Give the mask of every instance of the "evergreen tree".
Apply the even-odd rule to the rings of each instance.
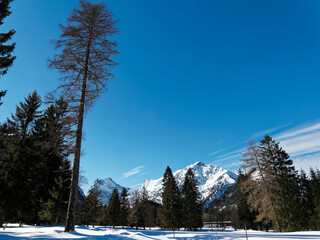
[[[140,199],[141,199],[140,203],[142,218],[142,226],[144,230],[146,226],[149,227],[150,227],[151,223],[151,214],[150,210],[149,201],[148,193],[144,185],[141,191],[141,195]]]
[[[1,196],[3,203],[5,217],[15,221],[36,222],[38,217],[36,207],[36,194],[35,190],[38,183],[37,178],[38,178],[36,170],[39,164],[39,160],[36,156],[36,150],[32,136],[32,129],[35,123],[40,116],[40,111],[38,111],[41,104],[40,96],[39,96],[36,91],[26,97],[25,102],[21,102],[16,108],[16,112],[8,121],[6,129],[6,135],[4,143],[4,153],[1,157],[2,161],[0,172],[3,172],[1,181],[3,181],[6,194]]]
[[[127,225],[128,221],[129,207],[128,196],[126,188],[123,188],[120,199],[120,215],[119,222],[121,226],[122,224],[122,228]]]
[[[310,181],[312,198],[313,206],[314,206],[313,213],[311,217],[311,225],[313,230],[320,230],[320,170],[316,169],[317,170],[311,169],[310,170]]]
[[[251,207],[259,212],[257,216],[257,221],[271,221],[275,224],[275,228],[280,231],[283,229],[287,231],[292,231],[297,229],[299,224],[297,220],[299,216],[299,188],[297,174],[288,155],[270,136],[266,135],[263,140],[260,141],[259,147],[255,147],[252,143],[248,143],[248,150],[243,161],[243,168],[252,174],[243,184],[245,190],[248,194],[248,202]]]
[[[9,67],[11,67],[16,57],[11,55],[11,54],[14,50],[15,46],[15,43],[9,44],[10,45],[6,44],[9,40],[10,41],[15,32],[14,30],[11,30],[6,33],[0,33],[0,76],[6,74],[7,72]],[[0,27],[4,22],[3,23],[4,19],[5,18],[11,14],[9,4],[14,0],[1,0],[0,3]],[[6,92],[1,92],[2,94]],[[0,100],[1,98],[1,93],[0,95]]]
[[[311,223],[310,219],[313,213],[314,207],[311,187],[310,180],[306,174],[303,170],[300,171],[299,180],[299,208],[300,206],[299,215],[300,215],[298,219],[299,223],[299,229],[305,231],[310,230],[311,225],[312,227],[312,221]]]
[[[70,152],[71,144],[68,140],[70,133],[70,126],[66,120],[68,119],[67,112],[67,103],[59,99],[55,104],[50,105],[44,112],[42,116],[38,119],[34,125],[33,132],[33,137],[34,145],[37,149],[35,157],[39,159],[37,167],[33,172],[37,172],[38,180],[37,188],[35,190],[36,198],[39,199],[37,206],[43,213],[42,207],[48,208],[40,203],[47,203],[50,199],[50,202],[55,200],[52,195],[47,189],[53,191],[62,190],[63,200],[66,201],[64,192],[68,190],[70,191],[69,187],[61,186],[57,186],[57,179],[61,179],[65,183],[70,183],[70,165],[67,159]]]
[[[266,135],[263,140],[260,141],[260,153],[262,160],[262,166],[265,170],[266,174],[272,182],[273,187],[271,189],[278,197],[278,201],[277,206],[279,214],[279,221],[281,225],[281,229],[288,231],[293,231],[298,229],[299,207],[299,187],[298,183],[297,172],[294,167],[292,162],[289,158],[289,156],[270,136]]]
[[[109,203],[107,210],[107,214],[109,221],[110,225],[114,227],[113,228],[119,224],[120,218],[119,220],[120,212],[121,212],[120,209],[121,205],[120,204],[120,200],[118,190],[115,188],[110,198]]]
[[[65,163],[65,169],[61,169],[61,173],[60,176],[55,178],[55,184],[49,192],[49,197],[48,201],[44,204],[43,209],[39,212],[39,216],[41,220],[43,220],[47,223],[57,225],[62,224],[65,218],[66,211],[67,207],[67,203],[69,191],[70,181],[70,165],[67,160]]]
[[[6,91],[0,91],[0,107],[3,103],[2,101],[1,103],[1,99],[4,95],[5,97]]]
[[[82,223],[88,226],[90,224],[94,226],[97,222],[97,220],[100,216],[102,213],[102,203],[100,197],[101,192],[99,189],[99,182],[97,179],[95,183],[95,188],[91,188],[84,201],[84,203],[82,209]]]
[[[130,226],[135,228],[138,229],[138,227],[143,227],[144,225],[144,215],[140,197],[138,192],[135,192],[135,195],[133,201],[132,206],[130,210],[129,217]]]
[[[182,192],[183,197],[182,206],[182,216],[183,216],[182,220],[182,224],[185,229],[190,230],[195,230],[202,227],[202,213],[201,209],[200,198],[197,185],[197,182],[194,176],[193,172],[191,168],[190,167],[187,171]]]
[[[169,166],[168,166],[164,174],[162,185],[163,183],[162,203],[161,210],[160,208],[160,213],[161,227],[164,228],[174,230],[172,231],[179,229],[181,226],[181,216],[182,218],[181,209],[182,207],[181,194],[179,190],[175,179]]]

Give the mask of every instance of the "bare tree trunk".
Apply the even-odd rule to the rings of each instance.
[[[83,123],[84,107],[85,97],[86,83],[86,79],[83,79],[82,90],[79,109],[77,128],[76,135],[76,139],[74,159],[73,165],[72,178],[71,184],[70,195],[68,205],[67,216],[65,228],[65,232],[74,231],[75,223],[76,207],[78,191],[79,179],[80,158],[81,150],[82,131]]]
[[[91,42],[93,26],[91,26],[89,39],[88,41],[86,55],[83,78],[82,83],[82,88],[78,113],[78,118],[76,136],[75,150],[73,166],[70,194],[68,205],[67,216],[65,228],[65,232],[74,231],[75,226],[76,208],[77,199],[78,193],[79,177],[80,161],[81,149],[82,133],[84,114],[85,101],[86,97],[87,80],[88,68],[90,53]]]

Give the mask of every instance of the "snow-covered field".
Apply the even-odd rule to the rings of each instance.
[[[114,229],[109,227],[98,227],[94,228],[81,226],[77,227],[75,232],[69,233],[63,233],[64,228],[61,226],[55,226],[37,227],[33,226],[13,227],[14,226],[4,229],[0,229],[0,239],[3,240],[26,239],[86,239],[94,240],[111,239],[119,239],[126,240],[130,239],[147,240],[183,239],[195,239],[197,240],[216,239],[216,232],[211,230],[204,230],[195,232],[181,231],[176,232],[174,237],[171,231],[161,231],[160,229],[144,230],[124,229],[118,228]],[[264,232],[248,230],[248,239],[257,240],[305,240],[320,239],[320,232],[296,232],[286,233]],[[245,239],[245,232],[242,230],[235,231],[230,229],[231,230],[221,230],[217,231],[217,239],[222,240],[240,240]]]

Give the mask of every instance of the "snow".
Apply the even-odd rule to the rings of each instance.
[[[106,227],[97,227],[93,228],[91,227],[77,226],[75,231],[70,233],[65,233],[63,226],[43,226],[39,227],[26,225],[22,227],[12,226],[4,230],[0,228],[0,239],[3,240],[26,239],[86,239],[94,240],[111,239],[119,239],[126,240],[130,239],[143,240],[157,240],[178,239],[185,240],[190,239],[203,240],[216,239],[216,233],[214,230],[206,229],[194,232],[190,231],[176,231],[174,237],[172,231],[163,231],[157,228],[153,228],[152,230],[142,230],[126,229]],[[311,240],[320,239],[320,231],[298,232],[283,233],[271,232],[265,232],[249,230],[248,233],[248,239],[253,240],[268,240],[272,239],[291,240],[304,240],[306,239]],[[245,234],[244,230],[239,230],[235,231],[231,229],[225,230],[217,230],[217,239],[222,240],[245,240]]]
[[[216,199],[220,197],[231,185],[235,184],[237,177],[235,173],[231,172],[210,164],[205,164],[201,162],[197,162],[191,165],[190,165],[183,169],[178,170],[173,173],[174,176],[177,181],[179,189],[182,190],[186,173],[189,168],[193,169],[194,174],[199,186],[200,197],[203,202],[207,204]],[[162,187],[162,178],[154,180],[147,179],[141,186],[138,190],[132,189],[128,192],[129,200],[132,201],[133,193],[137,191],[141,191],[143,187],[145,187],[152,201],[159,203],[162,201],[161,195]]]
[[[119,195],[121,194],[124,187],[121,186],[112,180],[112,178],[106,178],[102,179],[98,179],[99,190],[101,190],[101,192],[100,196],[103,202],[103,203],[108,204],[110,198],[115,188],[117,188]],[[97,183],[94,183],[89,190],[89,191],[92,189],[96,189],[97,187]],[[128,187],[127,190],[129,189]]]
[[[234,172],[228,171],[213,165],[207,164],[201,162],[197,162],[193,164],[186,167],[186,168],[175,171],[173,174],[177,181],[179,189],[182,190],[186,173],[189,168],[193,169],[196,178],[199,184],[199,190],[201,199],[203,203],[207,204],[214,200],[218,198],[232,185],[236,182],[237,176]],[[133,189],[126,188],[128,191],[128,196],[129,202],[133,202],[133,200],[137,193],[141,192],[142,188],[145,187],[151,200],[157,203],[161,204],[162,200],[161,193],[162,195],[162,178],[154,180],[148,179],[143,182],[143,184],[139,188]],[[108,204],[109,200],[114,189],[117,188],[120,195],[124,187],[119,185],[110,178],[105,178],[103,179],[98,179],[99,187],[101,191],[101,198],[102,202]],[[95,182],[90,189],[97,187]]]

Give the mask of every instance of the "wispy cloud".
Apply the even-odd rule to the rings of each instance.
[[[238,149],[234,151],[229,152],[218,156],[217,157],[216,159],[218,160],[221,159],[228,157],[231,155],[235,155],[235,154],[239,155],[245,150],[244,146],[243,148]]]
[[[275,136],[275,140],[280,141],[280,144],[283,148],[286,151],[290,154],[297,169],[303,169],[308,171],[310,167],[314,168],[319,167],[320,163],[320,119],[318,121],[312,124],[304,124],[294,128],[288,130]]]
[[[221,149],[213,152],[208,155],[211,156],[217,155],[217,154],[222,152],[226,150],[228,148],[223,148],[225,149]]]
[[[293,124],[292,123],[288,123],[255,133],[251,136],[256,137],[261,137],[266,134],[274,132],[279,132],[272,137],[276,140],[280,142],[280,146],[290,155],[297,170],[302,169],[308,172],[310,167],[315,168],[319,168],[320,164],[320,119],[316,122],[295,126],[288,129],[283,129],[286,127]],[[246,146],[237,150],[229,152],[224,153],[220,155],[217,153],[212,155],[218,155],[212,160],[214,164],[215,163],[221,162],[224,167],[231,167],[239,165],[239,159],[241,159],[241,153],[246,152]],[[282,131],[277,131],[282,129]],[[219,152],[222,153],[223,151]]]
[[[126,178],[137,174],[141,172],[144,167],[145,166],[139,166],[125,173],[123,173],[123,176]]]
[[[148,171],[147,172],[143,172],[139,174],[139,176],[146,175],[152,172]]]
[[[293,124],[294,123],[290,122],[288,123],[282,124],[278,126],[264,130],[256,132],[257,133],[252,134],[251,139],[256,139],[256,138],[264,136],[264,135],[273,133],[281,129]]]

